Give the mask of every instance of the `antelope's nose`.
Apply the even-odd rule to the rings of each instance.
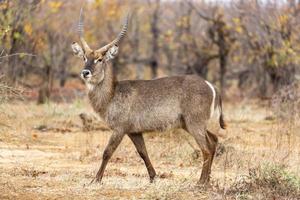
[[[82,78],[86,79],[87,78],[91,77],[91,71],[86,69],[85,69],[83,70],[82,70],[81,74]]]

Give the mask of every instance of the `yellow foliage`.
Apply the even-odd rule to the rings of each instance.
[[[0,2],[0,10],[7,9],[7,4]]]
[[[107,14],[110,19],[118,19],[120,16],[120,11],[119,13],[120,9],[118,3],[114,0],[110,0],[112,1],[109,1],[108,7],[106,11],[107,11]]]
[[[24,30],[26,34],[31,35],[32,35],[33,30],[31,24],[28,23],[24,25]]]
[[[278,21],[279,19],[279,23],[282,24],[286,24],[288,22],[289,18],[289,16],[287,15],[280,15]]]
[[[241,21],[239,20],[241,19],[236,17],[232,19],[235,24],[240,24]]]
[[[37,49],[42,50],[46,47],[46,42],[44,41],[42,36],[40,35],[41,36],[37,37],[36,45]]]
[[[292,55],[296,55],[296,53],[292,48],[288,48],[287,51],[287,53]]]
[[[19,56],[19,58],[23,58],[27,55],[24,53],[20,53]]]
[[[223,27],[224,29],[222,30],[230,30],[231,29],[231,25],[227,24],[226,23]]]
[[[111,9],[110,11],[109,9],[108,16],[111,18],[115,18],[117,14],[117,11],[115,9]]]
[[[20,32],[14,32],[13,37],[16,39],[21,39],[22,35],[21,36]]]
[[[86,30],[85,33],[85,38],[87,41],[88,42],[93,43],[91,42],[96,42],[97,40],[96,36],[95,35],[92,30]]]
[[[240,57],[238,56],[233,56],[232,60],[235,62],[239,62],[240,61]]]
[[[3,34],[4,35],[8,33],[10,30],[11,32],[11,30],[10,26],[6,26],[8,27],[5,27],[1,28],[3,27],[0,28],[1,32],[1,36]]]
[[[94,2],[94,6],[97,7],[101,7],[103,4],[103,0],[95,0]]]
[[[186,28],[187,27],[189,26],[188,22],[189,24],[189,17],[187,16],[183,16],[181,20],[182,22],[182,26]]]
[[[48,4],[50,8],[52,13],[56,13],[61,7],[63,3],[60,1],[52,1],[48,3]]]
[[[237,33],[238,33],[242,34],[243,32],[243,28],[241,26],[237,26],[235,29]]]
[[[176,21],[176,25],[177,27],[181,27],[182,26],[182,22],[183,21],[180,20]]]
[[[165,34],[165,36],[170,37],[173,35],[173,30],[169,29],[168,29]]]

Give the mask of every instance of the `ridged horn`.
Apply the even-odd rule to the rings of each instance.
[[[80,39],[81,43],[83,47],[84,52],[87,53],[92,52],[91,48],[89,46],[85,40],[84,37],[84,27],[83,12],[83,8],[81,8],[80,13],[78,27],[78,32]]]
[[[115,39],[110,43],[106,45],[95,51],[98,54],[102,54],[102,55],[106,53],[111,47],[115,45],[118,46],[122,40],[125,36],[127,32],[129,20],[129,14],[128,14],[122,27],[122,29],[120,33],[118,35],[116,39]]]

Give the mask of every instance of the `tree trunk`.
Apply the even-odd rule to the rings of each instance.
[[[44,82],[39,90],[39,94],[37,102],[39,104],[43,104],[48,102],[50,98],[50,93],[52,86],[52,70],[50,65],[46,65],[45,70],[45,77]]]
[[[160,0],[156,0],[156,5],[153,15],[151,24],[152,42],[152,53],[150,65],[152,74],[152,78],[153,78],[157,77],[157,73],[158,63],[157,58],[158,60],[158,49],[159,51],[158,43],[159,33],[158,24],[159,16]]]

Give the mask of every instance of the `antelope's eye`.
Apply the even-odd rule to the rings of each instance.
[[[94,60],[95,65],[97,62],[101,62],[102,60],[102,58]]]
[[[83,60],[84,58],[84,62],[87,62],[87,59],[84,55]]]

